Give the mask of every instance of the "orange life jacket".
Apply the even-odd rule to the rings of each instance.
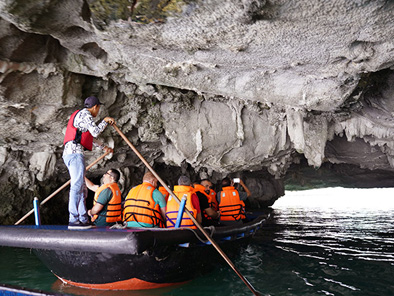
[[[224,187],[220,193],[220,201],[219,208],[221,216],[220,219],[224,221],[229,221],[245,219],[245,212],[244,208],[245,206],[244,202],[240,200],[239,194],[237,190],[232,186]]]
[[[194,218],[197,218],[197,210],[193,207],[192,200],[192,194],[194,194],[194,187],[188,186],[178,185],[180,186],[174,186],[174,193],[180,200],[186,193],[187,198],[185,207],[190,211]],[[178,202],[170,195],[167,204],[166,212],[167,222],[167,228],[174,228],[176,223],[179,206]],[[181,222],[180,227],[197,228],[194,224],[190,217],[184,212]]]
[[[83,133],[80,131],[73,125],[76,114],[81,110],[76,110],[71,116],[68,122],[63,144],[65,144],[70,141],[75,141],[75,143],[79,143],[86,149],[91,151],[93,146],[93,137],[90,133],[89,131]]]
[[[203,185],[197,184],[192,185],[194,186],[195,192],[200,192],[202,193],[209,198],[209,196],[205,191],[205,187]]]
[[[195,192],[200,192],[204,194],[207,198],[210,207],[211,207],[210,198],[210,197],[205,191],[205,187],[202,185],[198,184],[194,184],[194,188]],[[212,218],[206,214],[205,210],[201,208],[201,212],[202,211],[205,218],[209,220],[212,220]]]
[[[145,182],[131,189],[126,198],[124,206],[123,217],[123,221],[127,222],[132,221],[143,223],[151,224],[158,227],[165,227],[159,204],[154,201],[152,196],[155,189],[156,188],[149,183]]]
[[[210,192],[208,196],[209,196],[208,201],[210,205],[210,207],[211,207],[216,211],[218,211],[219,207],[216,196],[216,192],[212,189],[210,189]]]
[[[162,193],[167,203],[168,200],[169,194],[169,193],[163,186],[159,186],[158,190]]]
[[[119,188],[117,183],[109,183],[103,185],[99,187],[95,194],[93,202],[93,206],[96,204],[100,193],[105,189],[108,188],[112,191],[112,197],[108,204],[107,205],[106,222],[109,223],[113,223],[121,221],[122,208],[121,199],[121,192]],[[92,216],[92,221],[95,221],[98,217],[99,216],[105,216],[100,214]]]

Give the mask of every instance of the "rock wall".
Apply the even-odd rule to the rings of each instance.
[[[394,1],[260,1],[256,0],[230,1],[144,1],[52,0],[40,1],[2,0],[0,6],[0,180],[5,188],[1,197],[2,203],[12,205],[0,213],[0,219],[9,223],[20,203],[29,205],[34,195],[44,196],[67,180],[68,175],[61,158],[63,135],[68,118],[75,109],[81,108],[85,97],[96,94],[105,105],[98,117],[113,116],[119,127],[148,160],[172,185],[182,172],[194,177],[209,177],[215,182],[228,174],[243,177],[254,193],[250,204],[256,207],[268,206],[284,193],[284,178],[289,168],[299,163],[318,168],[325,164],[346,165],[348,174],[357,168],[369,173],[370,187],[377,184],[373,173],[378,170],[390,176],[393,170],[394,54]],[[93,168],[90,174],[96,178],[110,167],[120,167],[123,174],[122,185],[126,190],[139,182],[144,170],[143,165],[112,128],[107,128],[101,137],[115,149],[115,153]],[[87,163],[97,158],[101,152],[87,153]],[[65,193],[58,201],[66,207],[67,197]]]

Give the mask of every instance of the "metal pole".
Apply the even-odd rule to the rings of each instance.
[[[178,212],[176,221],[175,228],[179,228],[181,223],[181,221],[183,216],[186,203],[187,198],[187,194],[184,194],[181,200],[181,201]]]
[[[41,224],[40,216],[39,201],[37,197],[34,197],[33,204],[34,209],[35,223],[36,226],[40,226]]]

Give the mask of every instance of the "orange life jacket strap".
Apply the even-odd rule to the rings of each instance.
[[[223,220],[228,220],[225,218],[229,217],[231,217],[235,220],[239,220],[243,218],[245,214],[244,207],[243,209],[242,205],[238,204],[239,205],[234,205],[220,206],[220,212],[222,221]],[[224,209],[224,208],[228,208],[229,209]]]

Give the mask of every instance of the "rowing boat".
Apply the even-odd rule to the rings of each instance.
[[[44,225],[36,226],[0,226],[0,245],[32,249],[33,253],[47,266],[49,270],[65,283],[75,286],[94,289],[113,290],[131,290],[148,289],[164,287],[188,281],[211,270],[223,261],[215,249],[199,230],[186,228],[169,229],[159,228],[119,228],[97,227],[81,230],[69,230],[67,226],[57,225]],[[231,258],[250,242],[250,240],[266,219],[267,215],[259,215],[249,222],[241,225],[217,227],[211,227],[205,229],[210,235]]]

